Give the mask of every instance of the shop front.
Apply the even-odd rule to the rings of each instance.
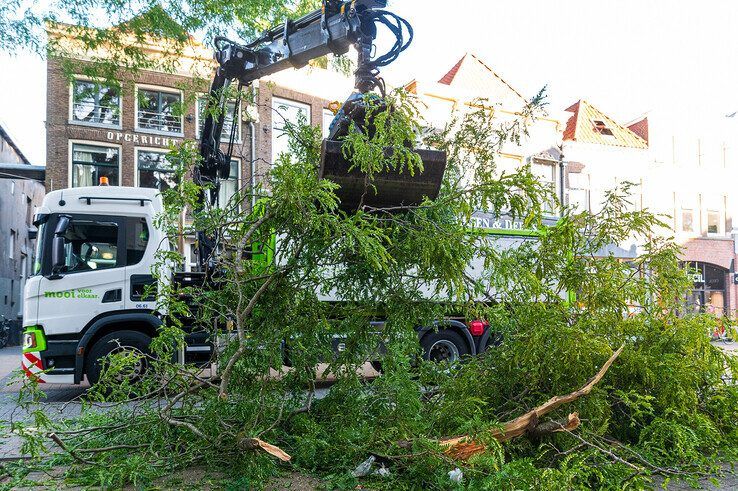
[[[691,292],[687,294],[687,310],[694,312],[708,312],[713,313],[718,316],[722,316],[727,312],[728,306],[727,300],[728,296],[727,288],[728,284],[727,279],[729,275],[728,269],[710,263],[690,261],[686,263],[693,278],[694,286]]]

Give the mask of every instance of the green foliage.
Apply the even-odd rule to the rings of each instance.
[[[162,1],[140,0],[125,3],[118,0],[59,0],[23,2],[19,0],[11,0],[0,4],[0,51],[15,53],[23,50],[58,59],[67,77],[82,74],[115,87],[141,70],[157,70],[171,73],[182,68],[183,57],[193,64],[189,69],[202,90],[203,81],[211,79],[210,55],[192,55],[198,43],[208,45],[215,36],[227,35],[235,39],[249,40],[288,17],[298,16],[317,7],[320,3],[315,0],[226,0],[215,2],[208,0]]]
[[[689,282],[673,243],[653,237],[661,218],[630,206],[628,186],[612,191],[598,214],[565,212],[556,224],[544,226],[541,212],[553,196],[524,168],[512,174],[498,172],[494,159],[503,144],[525,135],[525,120],[536,116],[536,103],[523,112],[523,122],[496,123],[492,109],[482,104],[455,118],[445,130],[425,135],[426,143],[446,150],[449,160],[441,197],[398,212],[371,208],[348,214],[339,211],[335,183],[318,180],[320,131],[305,124],[285,126],[291,137],[290,151],[280,156],[263,183],[241,189],[235,201],[257,205],[225,210],[199,206],[200,189],[185,176],[199,158],[192,142],[171,151],[183,184],[165,194],[166,212],[156,220],[174,244],[180,235],[203,229],[218,240],[217,288],[181,287],[168,279],[182,256],[172,251],[160,251],[160,311],[170,313],[146,360],[150,368],[141,381],[123,377],[142,356],[129,353],[112,356],[102,382],[88,399],[114,403],[114,407],[62,425],[39,416],[34,431],[21,424],[14,429],[36,443],[55,430],[74,458],[67,478],[79,483],[119,486],[128,481],[142,485],[170,471],[200,463],[227,470],[235,486],[255,486],[288,467],[322,477],[329,487],[344,489],[364,485],[377,489],[640,489],[651,484],[653,475],[687,478],[716,469],[719,462],[735,458],[738,390],[732,383],[738,364],[708,340],[718,320],[708,315],[678,315]],[[410,100],[396,96],[389,111],[373,113],[376,134],[351,133],[346,141],[355,165],[370,174],[386,169],[421,172],[407,144],[422,127]],[[416,328],[446,317],[487,319],[503,343],[464,363],[436,365],[422,360]],[[575,410],[583,422],[577,430],[498,443],[489,431],[556,396],[582,387],[623,343],[625,351],[591,393],[545,417],[559,420]],[[212,375],[171,362],[187,327],[207,329],[218,348]],[[538,236],[509,249],[475,225],[472,214],[479,209],[521,217]],[[467,462],[451,460],[437,444],[441,436],[470,435],[487,449]],[[371,454],[390,468],[389,476],[354,477],[350,472]],[[607,253],[608,246],[636,240],[643,253],[625,263]],[[254,437],[278,446],[292,456],[292,464],[282,464],[254,446]],[[366,360],[381,358],[384,374],[371,382],[356,373]],[[324,398],[316,398],[320,365],[337,379]],[[451,482],[448,473],[458,467],[465,473],[461,483]],[[337,336],[347,348],[334,354],[330,342]],[[191,216],[186,224],[179,219],[184,210]]]
[[[383,99],[373,93],[364,95],[366,125],[371,125],[370,129],[352,122],[349,133],[344,139],[342,150],[344,157],[351,162],[350,170],[359,169],[371,180],[376,173],[391,170],[401,174],[406,172],[412,175],[423,170],[423,165],[420,156],[414,152],[411,145],[420,131],[418,120],[418,112],[404,91],[396,91],[389,97]]]

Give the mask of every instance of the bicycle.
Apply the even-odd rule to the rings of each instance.
[[[6,316],[0,314],[0,318],[3,318],[0,322],[0,349],[5,347],[7,345],[10,335],[10,320],[4,317]]]

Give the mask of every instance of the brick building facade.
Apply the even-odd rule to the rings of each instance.
[[[207,82],[198,83],[197,79],[177,74],[148,71],[140,71],[135,77],[122,75],[119,90],[94,84],[86,77],[72,75],[72,80],[64,73],[60,61],[50,58],[47,62],[47,164],[46,181],[47,189],[53,190],[82,185],[99,185],[99,180],[84,182],[85,172],[77,170],[82,164],[85,150],[80,148],[78,153],[84,154],[74,157],[75,147],[91,147],[114,150],[107,157],[104,166],[117,165],[119,169],[106,172],[111,185],[136,186],[143,180],[138,164],[140,151],[166,153],[171,145],[181,144],[185,140],[196,140],[198,133],[199,115],[197,111],[208,88]],[[250,138],[248,120],[238,117],[237,139],[233,155],[239,162],[240,178],[243,174],[244,160],[250,156]],[[157,98],[156,104],[161,107],[161,98],[170,98],[169,107],[153,115],[140,104],[143,95]],[[89,92],[97,99],[106,96],[118,103],[93,104]],[[108,89],[113,95],[107,96]]]
[[[74,61],[75,74],[64,70],[70,65],[52,57],[47,62],[47,146],[46,185],[48,190],[99,184],[104,176],[110,185],[160,187],[175,185],[168,176],[172,169],[165,159],[170,145],[178,145],[187,140],[197,141],[213,66],[211,50],[198,45],[189,50],[180,70],[173,73],[144,70],[131,74],[122,71],[116,85],[96,81],[82,75],[85,55]],[[245,98],[239,108],[229,107],[220,148],[226,150],[231,125],[236,125],[236,140],[232,153],[231,177],[221,185],[220,203],[225,204],[237,189],[258,181],[268,170],[277,154],[287,149],[287,139],[282,130],[285,119],[294,123],[302,119],[326,130],[333,114],[327,110],[329,102],[346,96],[353,86],[347,78],[317,67],[307,67],[300,70],[291,69],[255,83],[256,96],[252,105],[246,105]],[[186,269],[194,263],[194,248],[190,246],[185,249]],[[57,29],[51,34],[64,35],[63,30]],[[191,70],[195,64],[206,69]]]

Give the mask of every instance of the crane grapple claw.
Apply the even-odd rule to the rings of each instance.
[[[340,209],[347,212],[353,212],[364,206],[375,208],[395,209],[420,205],[424,198],[434,199],[438,197],[447,161],[446,153],[438,150],[420,149],[413,150],[421,157],[423,164],[423,171],[417,170],[412,174],[406,169],[399,171],[388,169],[373,175],[371,180],[358,168],[352,168],[352,164],[344,155],[342,148],[342,141],[326,139],[322,142],[321,153],[321,163],[318,178],[331,180],[341,187],[335,192],[340,200]]]

